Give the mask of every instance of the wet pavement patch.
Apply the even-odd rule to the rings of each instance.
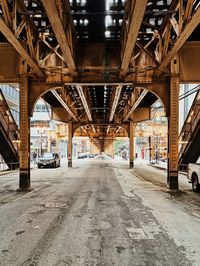
[[[40,209],[42,210],[33,211],[35,212],[30,212],[31,215],[35,217],[36,217],[42,214],[47,210],[44,209]]]
[[[3,249],[5,250],[2,250],[3,255],[4,254],[10,251],[6,250],[8,249]]]
[[[188,193],[180,190],[175,190],[177,191],[166,191],[166,194],[167,192],[170,196],[171,194],[171,197],[175,197],[176,198],[180,197],[184,195],[188,195],[186,194]]]
[[[25,233],[25,231],[23,230],[21,231],[19,231],[14,234],[19,235]]]
[[[127,249],[121,246],[116,246],[117,252],[120,253],[124,250]]]

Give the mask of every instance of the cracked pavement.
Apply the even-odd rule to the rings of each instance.
[[[64,163],[58,169],[34,169],[31,173],[32,185],[34,190],[28,193],[16,193],[18,178],[18,173],[11,173],[0,178],[0,265],[4,266],[31,265],[67,265],[80,266],[88,265],[108,266],[112,265],[127,266],[186,265],[199,265],[200,257],[199,252],[200,234],[200,198],[198,194],[194,194],[186,180],[182,180],[181,191],[173,194],[164,185],[166,173],[152,168],[138,164],[134,170],[129,170],[127,162],[112,160],[105,156],[100,156],[94,159],[77,160],[71,170]]]

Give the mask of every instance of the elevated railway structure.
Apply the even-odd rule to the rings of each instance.
[[[28,189],[30,185],[30,155],[29,151],[30,137],[30,119],[36,102],[41,96],[52,106],[53,118],[68,123],[69,127],[68,146],[68,165],[72,167],[72,137],[82,129],[103,152],[116,136],[128,136],[130,140],[130,167],[134,166],[134,145],[133,140],[135,123],[150,119],[150,107],[158,98],[162,102],[169,120],[169,128],[168,135],[169,143],[168,156],[169,160],[167,185],[171,189],[178,189],[178,116],[179,86],[180,82],[200,82],[200,64],[199,60],[200,50],[200,8],[198,0],[119,0],[115,1],[95,0],[33,0],[0,0],[0,16],[0,83],[19,83],[20,87],[20,170],[19,185],[21,189]]]

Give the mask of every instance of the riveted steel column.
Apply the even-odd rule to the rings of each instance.
[[[72,129],[73,131],[72,122],[69,122],[68,125],[68,167],[72,167],[72,138],[73,134]]]
[[[134,133],[133,135],[134,131],[134,126],[133,122],[130,122],[129,139],[130,137],[129,142],[129,154],[130,162],[129,166],[131,170],[134,166]]]
[[[22,75],[20,78],[20,148],[19,155],[20,159],[19,188],[21,190],[26,190],[30,189],[30,119],[28,111],[28,91],[29,93],[28,79],[27,75]]]
[[[176,58],[172,61],[171,65],[171,69],[170,90],[170,113],[168,127],[168,168],[167,185],[169,189],[177,190],[178,188],[178,132],[179,110],[179,70],[179,63],[178,58]]]

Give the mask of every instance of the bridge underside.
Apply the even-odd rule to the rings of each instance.
[[[128,0],[110,1],[86,0],[82,1],[54,0],[31,1],[27,0],[0,1],[1,14],[0,23],[0,83],[20,83],[20,189],[26,189],[30,187],[30,155],[29,151],[30,141],[30,117],[36,102],[41,96],[52,106],[53,118],[68,123],[69,127],[68,154],[69,167],[72,165],[72,138],[76,130],[81,130],[98,146],[100,150],[104,150],[117,136],[128,136],[130,140],[130,166],[133,167],[134,155],[133,142],[135,123],[150,119],[151,107],[158,99],[162,102],[169,120],[168,179],[168,187],[172,189],[178,189],[178,106],[179,86],[180,82],[200,82],[199,72],[200,68],[199,56],[200,52],[200,8],[198,0]]]

